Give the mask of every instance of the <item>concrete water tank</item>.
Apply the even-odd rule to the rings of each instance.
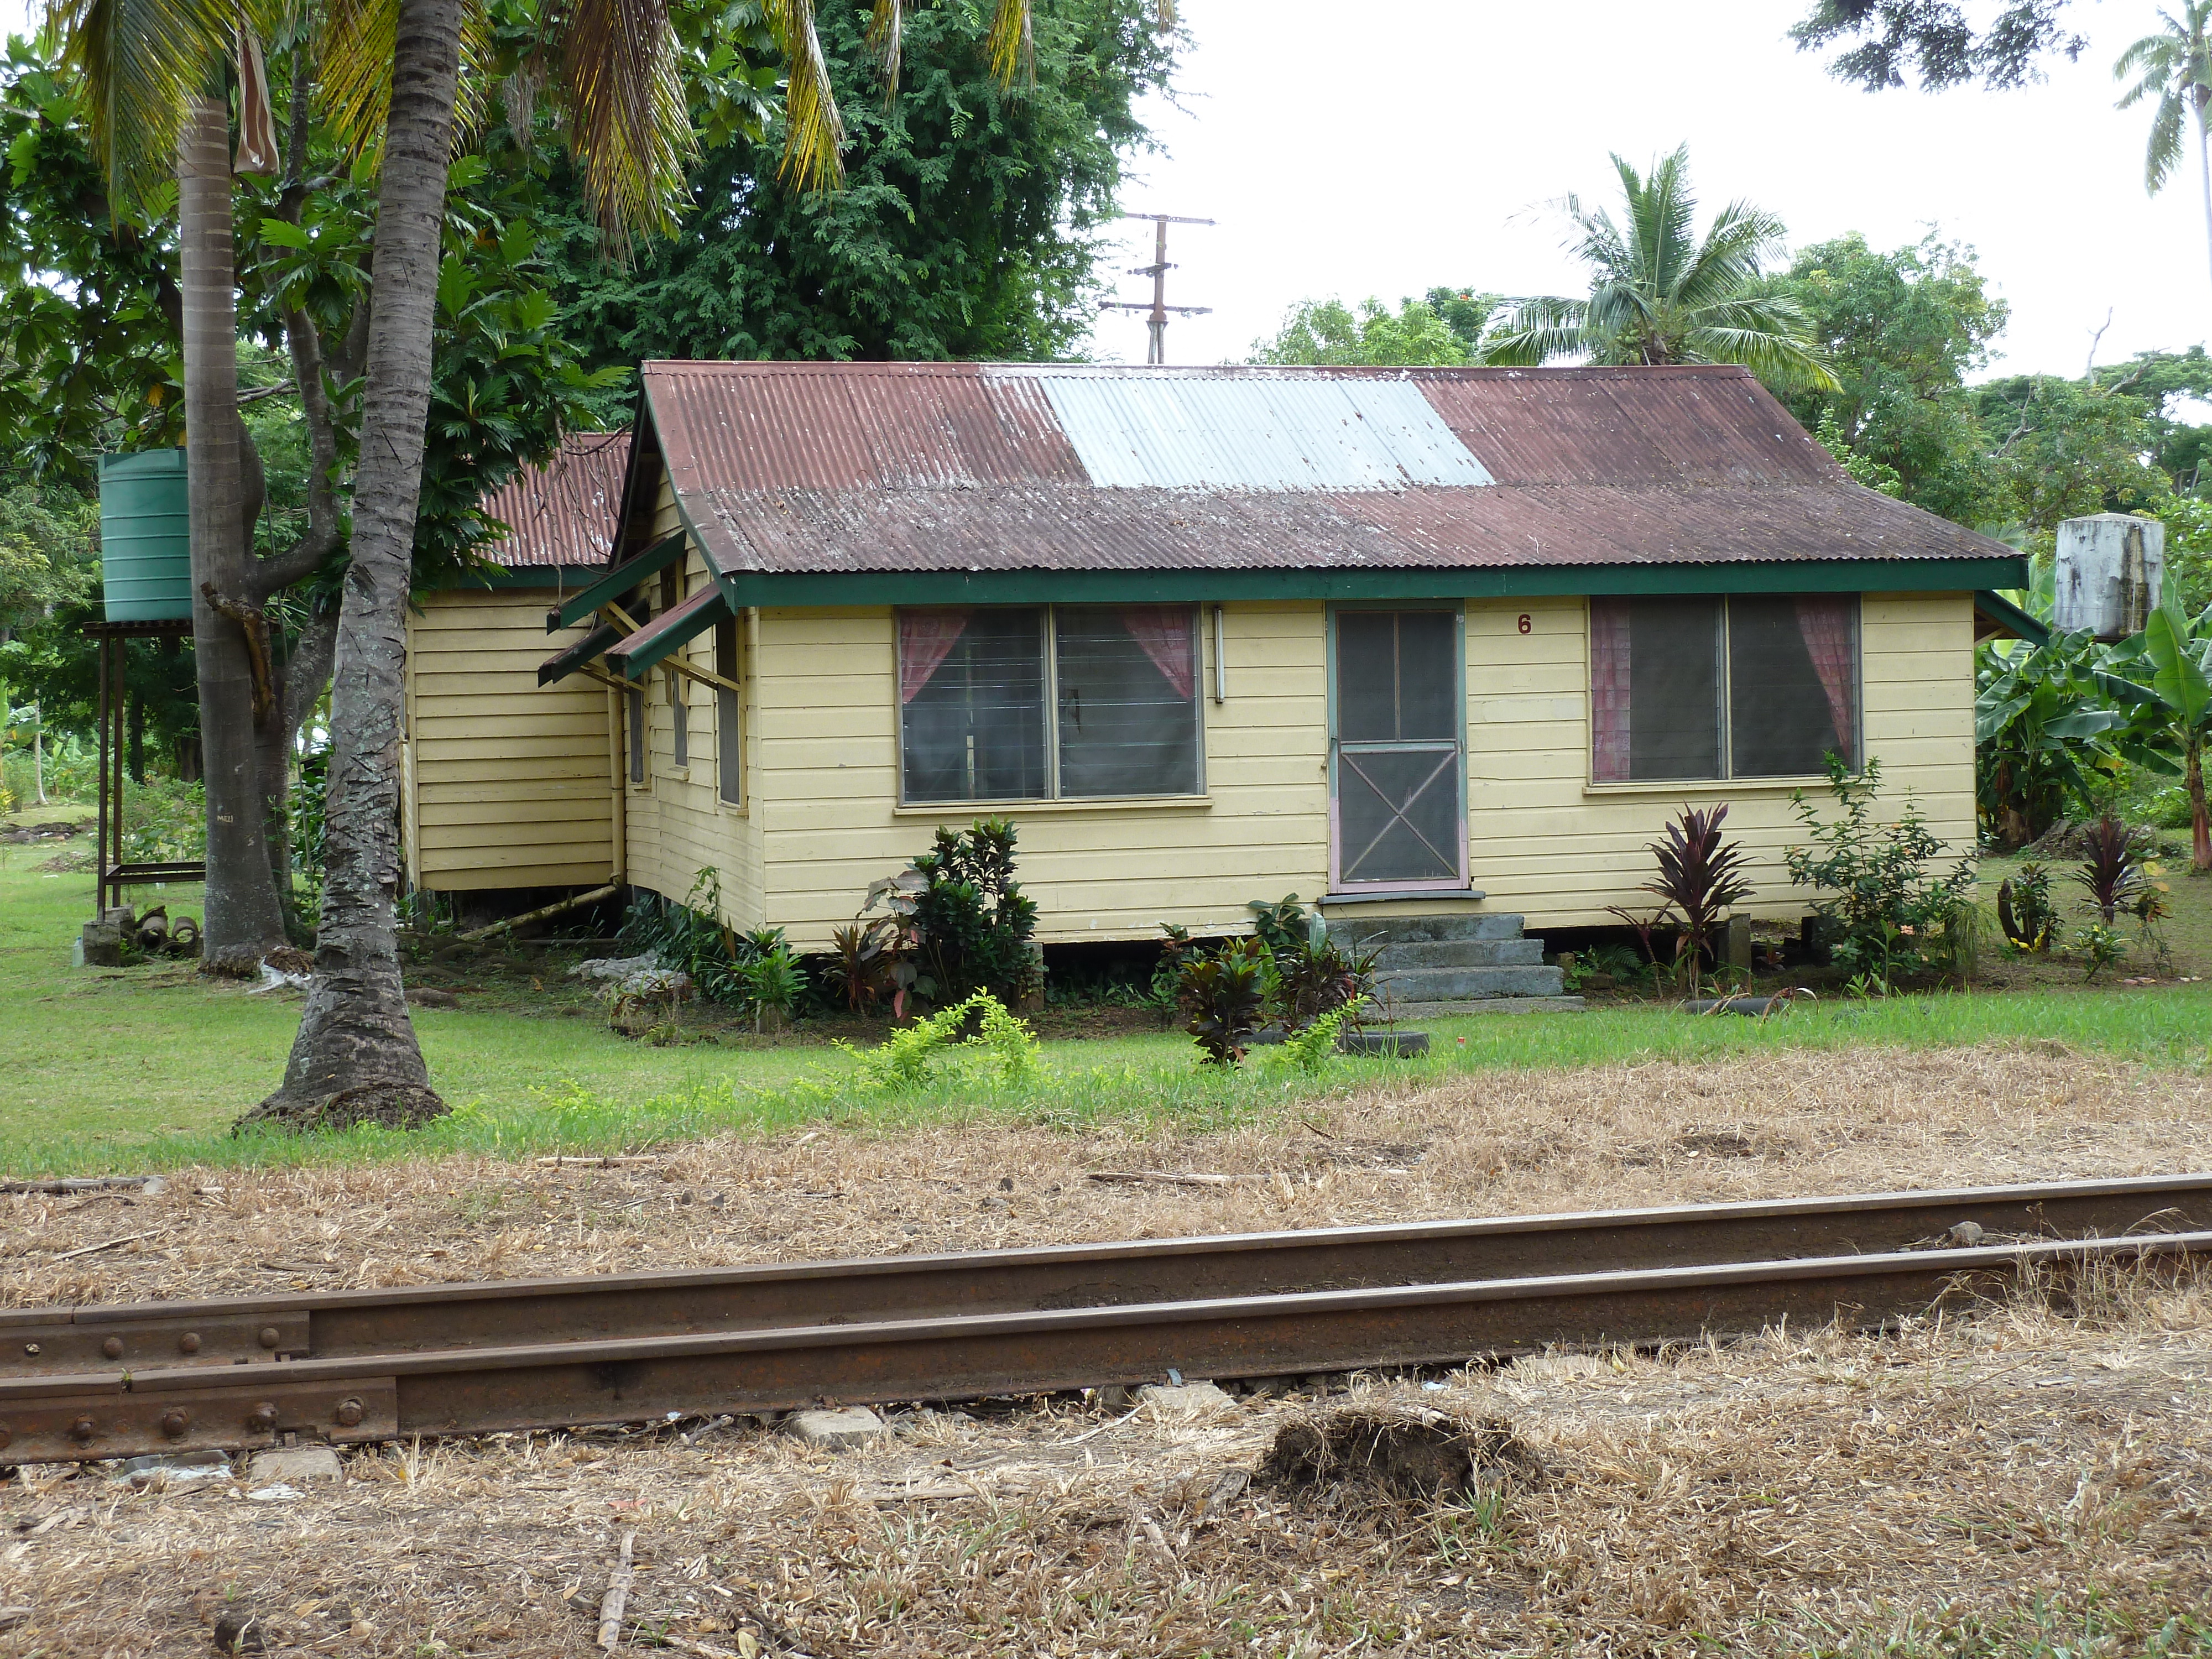
[[[2064,520],[2057,526],[2053,622],[2061,633],[2088,629],[2101,641],[2117,641],[2140,631],[2159,600],[2163,561],[2164,526],[2156,520],[2126,514],[2102,514]]]
[[[192,614],[185,451],[179,447],[102,456],[100,472],[100,524],[106,619],[112,623],[188,619]]]

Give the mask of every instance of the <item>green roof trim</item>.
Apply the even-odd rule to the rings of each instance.
[[[525,566],[512,568],[484,567],[438,583],[434,591],[478,589],[501,590],[543,588],[562,589],[589,583],[604,575],[607,568],[603,563],[584,566]]]
[[[1472,568],[1003,571],[803,574],[720,573],[717,581],[732,607],[1079,603],[1130,604],[1287,599],[1341,601],[1607,595],[1984,591],[2026,585],[2026,556],[1984,558],[1794,560],[1767,562],[1551,565]]]
[[[2048,643],[2052,635],[2049,626],[1992,590],[1978,590],[1974,594],[1974,609],[2004,632],[2039,647]]]
[[[653,620],[605,651],[608,665],[620,678],[635,681],[702,632],[734,615],[726,595],[717,588],[702,588],[678,607]]]
[[[679,532],[668,536],[635,557],[613,567],[580,592],[566,600],[548,617],[548,634],[575,625],[602,605],[614,600],[684,555],[688,539],[684,532]]]

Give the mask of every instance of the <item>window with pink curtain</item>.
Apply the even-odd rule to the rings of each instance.
[[[1804,646],[1827,701],[1838,752],[1856,763],[1857,641],[1859,603],[1856,596],[1822,595],[1801,597],[1795,601],[1796,621]]]
[[[1191,699],[1196,685],[1192,611],[1188,606],[1121,606],[1118,612],[1121,625],[1137,642],[1180,699]]]
[[[970,611],[963,609],[908,609],[897,611],[901,704],[909,704],[928,683],[967,628]]]
[[[1626,781],[1632,777],[1631,637],[1631,603],[1623,599],[1594,599],[1589,602],[1592,658],[1591,696],[1594,780],[1600,782]]]
[[[1595,598],[1590,600],[1592,778],[1600,783],[1667,779],[1818,777],[1830,752],[1859,764],[1859,598],[1856,595],[1751,595],[1729,597]]]

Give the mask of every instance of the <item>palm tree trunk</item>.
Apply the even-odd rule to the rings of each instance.
[[[2193,101],[2200,152],[2200,180],[2208,241],[2208,254],[2212,254],[2212,143],[2208,143],[2206,110],[2208,101],[2212,101],[2212,89],[2200,85],[2193,88]]]
[[[219,95],[194,97],[186,111],[179,145],[179,204],[193,629],[206,797],[208,884],[204,938],[208,947],[277,945],[285,939],[265,840],[250,663],[243,629],[210,603],[209,589],[235,601],[243,594],[249,550],[243,533],[242,426],[237,412],[236,320],[231,163],[227,100]]]
[[[374,283],[350,550],[332,679],[325,890],[315,972],[282,1087],[245,1118],[295,1127],[339,1127],[365,1121],[411,1127],[448,1109],[432,1089],[404,1000],[396,943],[399,752],[405,616],[432,365],[434,308],[458,69],[459,0],[399,0],[392,81],[374,246]]]

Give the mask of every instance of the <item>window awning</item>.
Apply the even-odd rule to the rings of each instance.
[[[621,678],[635,680],[699,634],[734,614],[719,586],[708,586],[607,648],[605,654],[609,666]]]
[[[2049,642],[2051,628],[1992,590],[1984,590],[1974,592],[1975,634],[1976,642],[1996,637],[2021,639],[2039,647]]]
[[[619,629],[610,623],[603,623],[581,640],[542,664],[537,675],[541,689],[584,668],[592,660],[623,638]]]

